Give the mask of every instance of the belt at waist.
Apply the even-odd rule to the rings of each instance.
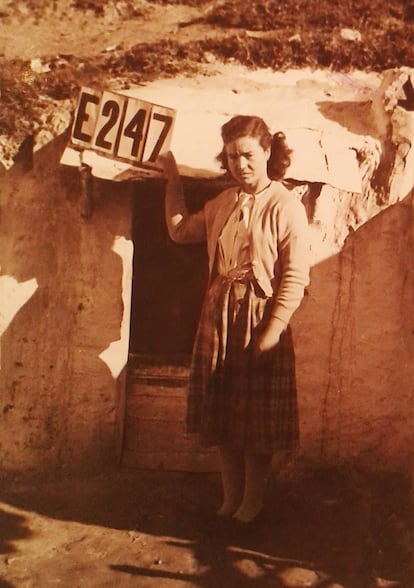
[[[244,270],[239,270],[237,269],[231,270],[226,274],[218,274],[223,278],[230,281],[235,281],[244,283],[248,283],[256,280],[252,269]]]
[[[258,297],[263,298],[270,298],[265,293],[259,284],[252,270],[244,272],[240,272],[232,271],[225,275],[223,274],[217,274],[217,278],[223,283],[231,284],[233,283],[238,284],[242,284],[246,286],[250,285],[252,290]]]

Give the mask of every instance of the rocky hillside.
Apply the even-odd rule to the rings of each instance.
[[[67,126],[73,104],[81,85],[107,85],[115,80],[118,86],[125,87],[155,78],[200,72],[211,73],[220,62],[240,63],[252,68],[264,67],[279,70],[291,68],[329,68],[342,71],[356,69],[380,71],[403,65],[414,66],[414,3],[410,0],[346,0],[342,2],[297,0],[256,0],[249,4],[249,10],[238,0],[136,0],[0,0],[0,156],[6,168],[11,165],[16,147],[29,135],[35,135],[37,144],[44,143]]]

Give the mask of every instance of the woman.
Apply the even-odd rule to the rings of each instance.
[[[170,237],[179,244],[207,240],[210,277],[194,346],[188,397],[187,420],[188,433],[198,433],[204,445],[215,445],[219,447],[224,502],[216,514],[231,517],[242,524],[252,522],[261,511],[267,481],[274,453],[292,450],[298,445],[298,421],[295,376],[294,353],[289,321],[303,296],[309,273],[306,212],[298,197],[280,181],[290,162],[288,149],[282,132],[272,136],[263,120],[253,116],[235,116],[222,127],[223,150],[218,158],[237,184],[205,204],[200,212],[190,215],[186,208],[181,184],[174,158],[170,153],[162,159],[167,180],[166,197],[166,219]]]

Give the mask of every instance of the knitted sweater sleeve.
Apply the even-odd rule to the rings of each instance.
[[[279,211],[277,220],[278,240],[278,263],[280,274],[279,286],[275,295],[272,316],[278,318],[287,324],[303,298],[305,287],[309,284],[310,255],[309,230],[306,212],[302,203],[296,197],[290,197],[284,202]]]
[[[204,209],[194,214],[190,214],[186,206],[182,184],[179,180],[171,181],[167,182],[166,190],[165,211],[166,222],[169,235],[172,240],[178,243],[190,243],[201,242],[206,239],[206,235],[205,216]]]

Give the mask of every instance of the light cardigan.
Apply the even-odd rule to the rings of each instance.
[[[305,288],[309,282],[309,237],[307,216],[303,205],[295,194],[287,189],[282,183],[273,181],[267,190],[256,199],[251,214],[249,230],[251,258],[254,275],[265,296],[274,299],[271,315],[287,323],[303,298]],[[181,182],[167,182],[165,212],[168,231],[172,240],[179,243],[189,243],[207,241],[210,277],[213,271],[218,239],[223,228],[237,202],[238,187],[228,188],[212,200],[206,202],[202,210],[191,215],[186,208]]]

